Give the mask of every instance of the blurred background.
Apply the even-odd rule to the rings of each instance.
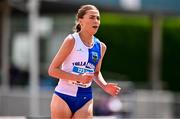
[[[164,118],[169,119],[180,118],[180,52],[180,18],[180,0],[98,0],[9,0],[1,0],[0,3],[0,119],[8,118],[11,119],[46,118],[50,118],[50,113],[49,106],[53,92],[58,80],[48,76],[48,67],[55,55],[64,39],[68,34],[73,33],[72,29],[75,22],[75,15],[79,7],[84,4],[93,4],[100,10],[101,18],[101,25],[96,35],[94,35],[107,45],[107,51],[104,58],[102,66],[102,73],[107,82],[113,82],[117,83],[121,86],[122,90],[120,95],[116,97],[111,97],[104,92],[95,84],[93,84],[94,96],[94,118],[103,119],[154,118]]]

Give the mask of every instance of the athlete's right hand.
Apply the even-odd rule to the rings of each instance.
[[[94,78],[94,74],[92,73],[86,73],[78,75],[80,76],[78,82],[80,82],[84,84],[90,83]]]

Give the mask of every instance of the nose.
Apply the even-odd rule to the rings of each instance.
[[[99,22],[100,21],[97,17],[95,20],[95,21]]]
[[[95,23],[98,24],[100,24],[100,20],[99,19],[95,19]]]

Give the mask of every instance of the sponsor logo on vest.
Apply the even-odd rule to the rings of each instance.
[[[92,60],[95,62],[97,62],[98,58],[98,53],[96,52],[92,52]]]

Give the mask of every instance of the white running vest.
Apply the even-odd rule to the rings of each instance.
[[[80,37],[79,35],[80,34],[75,32],[72,35],[75,40],[75,43],[73,48],[70,54],[65,60],[62,65],[62,67],[61,69],[67,72],[73,73],[79,75],[77,74],[90,73],[94,73],[97,65],[101,57],[101,44],[99,40],[95,37],[93,37],[93,45],[94,46],[90,47],[85,46]],[[58,85],[56,86],[55,91],[65,94],[73,96],[76,96],[78,91],[78,87],[85,88],[90,87],[92,82],[91,82],[87,84],[83,84],[75,81],[72,81],[64,79],[59,79]]]

